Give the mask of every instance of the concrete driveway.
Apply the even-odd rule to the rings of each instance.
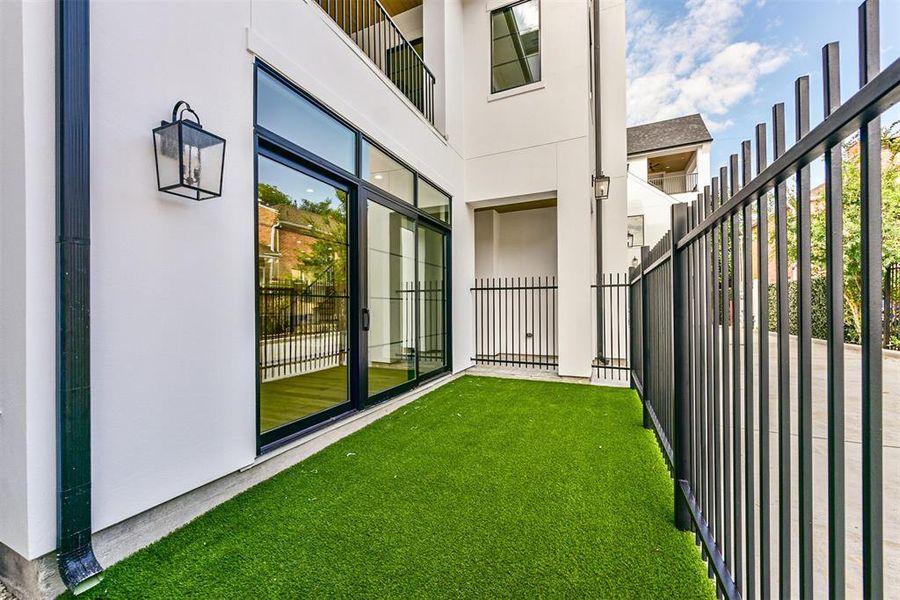
[[[861,356],[859,346],[845,344],[845,386],[846,524],[847,598],[862,598],[862,544],[861,413]],[[896,503],[900,496],[900,352],[883,351],[883,387],[884,423],[883,434],[885,589],[887,598],[900,598],[900,508]],[[827,596],[828,585],[827,456],[827,344],[815,339],[812,344],[813,364],[812,396],[813,400],[814,547],[815,597]],[[769,392],[770,404],[770,454],[772,465],[769,473],[772,496],[771,511],[773,530],[773,592],[777,592],[777,517],[778,513],[777,480],[778,476],[777,370],[776,336],[772,334],[769,342],[770,368]],[[790,346],[792,463],[793,566],[794,580],[791,590],[796,594],[798,587],[798,475],[797,351],[796,338],[792,337]],[[758,391],[758,361],[755,370],[755,385]],[[758,420],[754,424],[758,441]],[[756,458],[758,470],[759,453],[757,448]]]

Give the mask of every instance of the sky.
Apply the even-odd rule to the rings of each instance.
[[[739,152],[740,141],[753,138],[755,123],[767,122],[771,134],[771,106],[784,101],[788,147],[794,142],[794,80],[801,75],[810,75],[810,106],[812,128],[823,119],[821,47],[834,40],[840,43],[842,99],[846,99],[858,89],[857,40],[857,8],[860,0],[627,0],[628,124],[633,125],[700,112],[713,135],[712,171],[726,164],[730,154]],[[884,68],[900,55],[900,0],[881,0],[881,63]],[[900,119],[897,105],[882,117],[885,124]]]

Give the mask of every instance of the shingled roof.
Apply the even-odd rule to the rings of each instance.
[[[712,141],[712,137],[700,114],[694,114],[627,128],[627,151],[629,155],[649,152],[686,145]]]

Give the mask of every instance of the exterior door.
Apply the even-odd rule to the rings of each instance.
[[[258,158],[258,214],[257,274],[259,417],[261,446],[280,440],[294,433],[351,409],[350,381],[352,362],[349,312],[351,291],[349,262],[351,255],[348,232],[348,216],[352,198],[351,187],[320,172],[273,153],[260,152]]]
[[[416,277],[417,292],[418,324],[417,340],[419,377],[424,378],[444,371],[448,366],[448,302],[447,235],[437,229],[420,223],[417,228]]]
[[[369,191],[366,201],[366,300],[364,304],[362,324],[366,341],[366,372],[368,404],[414,386],[417,375],[416,220],[412,212]]]

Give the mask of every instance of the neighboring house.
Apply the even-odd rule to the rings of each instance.
[[[261,283],[290,282],[312,282],[335,261],[329,261],[322,265],[321,248],[334,252],[335,247],[343,245],[334,243],[342,240],[343,220],[339,214],[331,217],[289,204],[268,206],[260,202],[258,206],[258,238],[260,247],[258,262]]]
[[[670,207],[675,202],[695,202],[698,193],[710,182],[711,173],[710,169],[712,137],[700,114],[685,116],[627,128],[628,182],[629,261],[640,257],[640,246],[652,246],[670,229]]]
[[[56,561],[72,586],[96,572],[91,538],[104,568],[276,470],[267,459],[310,440],[313,429],[332,423],[345,432],[352,414],[473,364],[473,287],[476,276],[554,276],[559,287],[552,317],[559,375],[590,377],[595,353],[591,288],[601,253],[603,272],[623,272],[626,266],[625,7],[618,0],[367,0],[349,3],[314,0],[207,2],[0,2],[3,84],[0,88],[0,339],[0,577],[26,596],[60,592]],[[224,163],[184,141],[187,168],[165,171],[182,143],[159,142],[161,178],[157,180],[153,131],[181,99],[190,103],[204,129],[227,140]],[[221,197],[196,202],[158,191],[163,174],[195,182],[221,175]],[[260,205],[254,192],[264,183],[298,202],[292,210]],[[598,220],[592,177],[601,171],[611,180]],[[306,209],[329,214],[327,245],[315,231]],[[276,280],[312,280],[322,271],[328,274],[322,286],[269,285]],[[279,456],[279,469],[300,458],[296,452]]]

